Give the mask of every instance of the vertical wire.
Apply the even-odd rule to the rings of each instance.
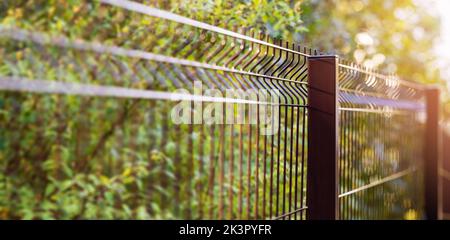
[[[374,125],[376,114],[377,113],[372,113],[371,115],[370,113],[370,118],[369,125],[370,129],[369,133],[370,145],[371,152],[370,150],[370,158],[369,156],[370,161],[368,170],[367,174],[368,176],[365,184],[370,183],[370,179],[372,178],[373,170],[373,163],[375,162],[374,149],[374,134],[375,128],[374,130]],[[371,208],[372,210],[371,203],[371,189],[366,190],[366,196],[365,203],[366,201],[367,214],[366,212],[367,219],[371,219]]]
[[[361,163],[362,159],[361,154],[363,150],[361,147],[361,137],[362,133],[361,128],[361,121],[362,123],[361,113],[357,113],[357,123],[356,127],[357,131],[356,136],[357,151],[355,155],[355,160],[353,166],[353,178],[354,188],[358,187],[357,182],[358,184],[357,171],[357,166]],[[352,212],[353,219],[357,218],[356,210],[357,212],[357,200],[355,196],[352,196],[352,203],[353,207]]]
[[[276,135],[272,133],[271,136],[270,151],[271,149],[270,156],[270,166],[269,187],[269,218],[271,219],[273,216],[273,194],[274,164],[274,135]],[[273,115],[275,106],[271,105],[271,122],[274,122],[275,118],[274,113]],[[273,58],[274,54],[274,52],[273,51],[271,57],[267,58],[270,60],[263,66],[265,66],[271,62]],[[264,58],[266,58],[268,53],[269,53],[270,49],[268,46],[265,53]],[[264,78],[264,82],[270,81],[270,79]],[[274,96],[277,97],[279,96]]]
[[[378,175],[378,179],[381,179],[385,177],[382,173],[383,166],[382,165],[384,159],[385,149],[384,140],[382,137],[382,123],[385,116],[384,114],[380,114],[377,122],[378,126],[377,136],[378,140],[381,145],[381,151],[379,152],[378,161],[378,166],[377,171]],[[379,219],[381,218],[380,209],[382,207],[380,203],[380,195],[382,194],[380,191],[382,186],[378,186],[376,191],[375,198],[377,213],[376,218]]]
[[[283,195],[282,206],[282,214],[286,214],[286,191],[287,171],[287,149],[289,145],[288,142],[288,128],[289,120],[288,116],[289,108],[287,104],[289,102],[284,102],[286,103],[285,107],[284,124],[284,141],[283,148],[284,152],[283,163],[283,190],[282,197]]]
[[[345,152],[345,135],[344,137],[345,130],[344,126],[345,122],[345,111],[341,111],[340,114],[340,121],[339,125],[340,135],[340,141],[339,148],[340,152],[339,157],[339,167],[338,165],[339,173],[339,193],[343,193],[344,192],[343,185],[344,187],[343,175],[344,177],[343,170],[343,160],[346,153]],[[343,200],[341,197],[339,200],[339,204],[340,218],[343,219]]]
[[[238,169],[239,175],[238,194],[238,213],[239,219],[242,219],[243,209],[243,198],[242,194],[243,182],[243,124],[239,125],[239,160]]]
[[[225,126],[224,122],[220,122],[219,139],[219,162],[218,166],[219,176],[218,180],[219,186],[219,202],[218,206],[219,210],[218,217],[219,219],[223,219],[224,213],[224,171],[225,145]],[[225,103],[223,103],[222,110],[222,114],[223,118],[222,118],[224,121],[225,113],[224,115],[225,107]]]
[[[252,156],[251,158],[252,152],[252,128],[251,123],[252,119],[251,118],[251,113],[249,110],[249,122],[247,126],[248,128],[248,146],[247,151],[248,149],[247,156],[248,156],[247,159],[248,160],[247,165],[247,194],[246,198],[247,202],[247,219],[250,219],[251,205],[251,198],[250,200],[251,194],[251,166]]]
[[[381,143],[383,148],[382,151],[383,153],[379,153],[382,155],[378,156],[378,168],[377,166],[378,179],[382,179],[383,177],[383,175],[381,173],[382,168],[383,154],[385,152],[383,139],[382,138],[382,120],[384,119],[384,115],[381,115],[381,113],[377,122],[378,126],[377,129],[378,129],[377,133],[378,135],[377,137],[380,145]],[[376,204],[377,213],[376,215],[376,219],[380,219],[381,218],[380,213],[380,207],[381,209],[380,200],[380,189],[382,189],[378,186],[376,189],[376,195],[375,193],[376,200],[375,198]]]
[[[340,194],[345,192],[344,171],[344,161],[346,153],[345,142],[345,127],[346,121],[345,123],[346,115],[346,111],[341,111],[340,116],[341,119],[340,124],[340,129],[342,133],[340,139],[341,137],[340,149],[339,160],[340,158],[339,165],[339,173],[340,177],[339,182],[339,190]],[[344,214],[344,197],[343,197],[339,199],[340,212],[340,216],[339,214],[340,219],[345,219]]]
[[[373,142],[372,143],[372,152],[371,150],[372,155],[371,164],[370,163],[371,169],[370,176],[369,180],[375,176],[376,178],[376,164],[377,160],[376,153],[375,148],[376,150],[376,141],[375,143],[376,135],[376,127],[377,117],[379,113],[375,113],[371,115],[373,116],[371,126],[372,124],[372,133],[371,138]],[[370,219],[373,219],[374,211],[373,201],[373,197],[374,191],[373,193],[373,188],[370,188],[368,192],[368,196],[369,215]]]
[[[351,118],[350,116],[351,121],[350,130],[349,140],[350,144],[350,149],[348,165],[347,170],[348,185],[349,191],[353,190],[354,189],[353,180],[353,164],[355,160],[356,146],[355,136],[356,128],[357,121],[356,120],[357,112],[351,112]],[[351,213],[352,209],[352,197],[350,194],[347,198],[347,219],[352,219]]]
[[[272,134],[271,137],[271,149],[270,168],[270,181],[269,200],[269,208],[270,206],[269,213],[269,217],[272,218],[273,216],[273,193],[274,167],[274,141],[275,143],[274,135],[276,134]],[[274,118],[274,117],[272,113],[271,116],[273,122]],[[275,108],[275,106],[272,106],[272,108]],[[273,109],[272,112],[273,113]]]
[[[340,117],[339,127],[340,135],[339,152],[340,150],[339,159],[339,167],[338,165],[339,173],[339,193],[343,193],[344,192],[343,187],[343,173],[342,169],[343,165],[343,158],[345,155],[345,147],[344,137],[345,139],[344,133],[345,115],[345,111],[340,111],[339,117]],[[342,199],[343,198],[339,199],[339,209],[341,217],[342,218],[344,217],[342,216],[343,210],[343,203]]]
[[[194,157],[195,159],[193,148],[194,150],[194,126],[191,122],[188,127],[189,129],[188,142],[187,147],[187,151],[189,154],[188,164],[187,189],[187,198],[188,206],[186,210],[186,218],[188,219],[192,219],[193,200],[192,197],[193,182],[194,172]],[[194,113],[193,111],[190,112],[191,116],[191,120],[193,119]],[[191,109],[193,109],[193,107],[194,103],[192,101],[191,103]]]
[[[205,136],[204,131],[204,125],[200,123],[199,128],[199,132],[200,132],[198,148],[199,153],[198,166],[198,175],[199,173],[198,180],[197,188],[198,206],[198,217],[199,219],[203,219],[203,200],[202,198],[203,194],[202,189],[203,191],[203,186],[202,181],[203,183],[204,162],[204,140]]]
[[[363,164],[364,154],[364,133],[365,135],[364,128],[365,124],[364,123],[365,118],[365,114],[366,113],[362,112],[358,114],[359,118],[358,125],[357,127],[359,131],[358,134],[358,153],[357,157],[358,157],[357,161],[354,166],[355,170],[355,177],[354,175],[355,181],[355,187],[359,187],[357,183],[361,182],[361,178],[359,176],[360,166],[364,165]],[[359,217],[358,216],[359,200],[356,195],[354,198],[355,204],[355,218]]]
[[[362,113],[365,123],[363,127],[364,136],[366,140],[364,144],[364,153],[365,151],[368,146],[368,142],[370,138],[369,133],[370,132],[369,125],[370,127],[369,118],[370,117],[369,113]],[[365,210],[366,202],[363,193],[361,192],[362,193],[356,196],[359,201],[360,212],[359,213],[359,219],[363,219],[365,214]],[[362,184],[365,184],[364,180],[363,182],[364,176],[364,158],[369,157],[363,154],[363,158],[359,165],[358,170],[359,175],[358,178]]]
[[[350,127],[350,112],[345,111],[345,117],[344,115],[345,121],[344,119],[345,122],[343,126],[344,128],[344,150],[345,154],[343,155],[342,164],[342,174],[343,178],[342,185],[344,190],[342,191],[346,192],[349,190],[347,180],[347,160],[350,152],[349,147],[350,149],[349,137],[348,139]],[[347,197],[342,198],[342,218],[346,220],[346,211],[347,207],[346,203],[347,201]]]
[[[289,120],[287,116],[288,114],[288,106],[285,106],[284,133],[284,141],[283,148],[284,152],[283,163],[283,189],[282,196],[283,200],[282,201],[282,214],[285,214],[286,212],[286,183],[287,177],[286,179],[287,169],[287,148],[288,144],[287,143],[288,139],[287,138],[287,134],[288,130],[287,129]]]
[[[267,195],[266,190],[266,186],[267,162],[267,135],[268,133],[266,128],[263,140],[263,190],[262,195],[263,193],[262,206],[262,219],[266,219],[266,195]],[[267,105],[264,105],[264,114],[265,112],[264,118],[266,121],[267,115]]]
[[[294,116],[295,106],[291,107],[291,115],[290,119],[291,123],[290,128],[290,136],[289,140],[290,144],[289,159],[289,185],[288,204],[288,208],[287,212],[291,212],[293,210],[292,207],[292,187],[293,161],[293,155],[294,149],[293,151],[294,144],[293,146],[294,138],[294,134],[293,136],[294,130]],[[290,220],[291,218],[291,214],[290,214],[288,219]]]
[[[256,167],[255,174],[255,200],[254,215],[255,213],[254,219],[258,219],[259,213],[259,186],[259,178],[260,150],[259,146],[260,140],[260,125],[259,127],[260,119],[259,113],[260,105],[258,104],[256,105],[257,109],[256,130],[256,159],[255,157],[256,164],[255,169]],[[259,96],[258,99],[259,101]]]
[[[356,136],[357,132],[357,120],[358,112],[352,112],[351,115],[352,122],[350,136],[351,151],[349,157],[350,159],[348,163],[349,164],[348,169],[349,189],[351,190],[355,189],[355,187],[353,179],[353,167],[356,160],[357,146]],[[347,214],[349,219],[352,219],[352,214],[351,216],[353,206],[352,205],[352,197],[353,196],[349,195],[348,200],[348,205],[349,205],[347,210],[348,212]]]
[[[350,191],[352,190],[351,185],[351,179],[350,170],[352,158],[353,148],[352,138],[353,130],[353,113],[351,110],[349,113],[348,111],[348,116],[347,137],[346,135],[347,141],[347,152],[345,164],[345,180],[346,192]],[[349,220],[350,219],[349,212],[350,206],[350,202],[349,200],[350,196],[346,196],[345,199],[345,219]]]
[[[307,122],[306,117],[306,113],[307,109],[303,107],[302,110],[303,110],[302,119],[302,147],[301,168],[301,177],[300,202],[301,200],[300,208],[303,208],[306,204],[306,198],[304,192],[305,189],[307,185],[306,180],[306,174],[305,174],[307,166],[305,166],[306,160],[306,140],[306,126]],[[303,214],[301,214],[301,218],[299,219],[302,219]]]
[[[168,134],[169,129],[167,117],[168,114],[167,109],[166,111],[164,107],[162,107],[162,122],[161,135],[162,137],[160,143],[160,149],[165,149],[167,142],[167,141],[170,137],[169,132]],[[164,175],[164,171],[160,171],[159,175],[161,187],[166,188],[168,187],[167,179]],[[165,209],[168,201],[165,194],[160,194],[161,206],[161,208]],[[166,161],[162,161],[161,168],[161,169],[165,169],[166,165],[167,165]]]
[[[345,157],[344,166],[345,192],[351,191],[349,171],[351,158],[352,150],[352,137],[351,139],[352,132],[353,116],[353,112],[349,111],[351,112],[347,112],[348,116],[347,120],[348,124],[346,126],[346,131],[347,131],[346,135],[347,149],[347,153]],[[344,218],[347,219],[349,218],[348,214],[349,204],[349,200],[348,202],[349,197],[345,197],[344,200]]]
[[[233,196],[234,176],[234,122],[235,116],[234,112],[235,104],[233,104],[233,110],[231,113],[227,113],[232,115],[233,119],[233,120],[230,125],[230,144],[229,153],[230,157],[229,168],[229,176],[228,197],[229,205],[228,208],[228,219],[230,220],[234,218],[233,211],[233,205],[234,207],[233,200]]]
[[[357,187],[355,184],[356,182],[354,177],[355,173],[355,164],[357,163],[358,159],[357,155],[358,153],[358,138],[357,140],[358,134],[358,122],[359,124],[358,117],[359,113],[358,112],[354,112],[353,120],[354,120],[352,136],[352,142],[354,147],[353,150],[352,155],[352,159],[350,162],[350,177],[351,189],[355,189]],[[349,218],[353,220],[353,215],[354,207],[353,203],[354,197],[355,196],[351,195],[349,197],[349,203],[350,207],[349,212]]]
[[[175,166],[175,172],[174,191],[174,196],[175,206],[174,204],[175,209],[174,214],[175,212],[175,216],[179,216],[180,212],[180,188],[180,184],[182,181],[181,177],[182,178],[180,169],[182,158],[181,160],[181,155],[180,150],[178,147],[175,151],[174,162]],[[174,130],[175,128],[175,134],[178,136],[182,135],[181,134],[180,127],[179,125],[175,125]]]
[[[387,145],[390,145],[391,143],[391,131],[390,127],[392,123],[390,120],[392,119],[387,119],[386,126],[385,135],[386,133],[386,139]],[[384,172],[384,175],[387,176],[390,174],[389,169],[390,162],[387,162],[383,172]],[[389,217],[389,215],[391,204],[390,200],[389,200],[385,210],[385,216],[388,217]],[[385,185],[384,188],[386,196],[387,195],[386,197],[391,194],[389,193],[391,192],[389,188],[390,188],[389,185]]]
[[[378,116],[381,114],[377,113],[374,113],[373,116],[374,116],[373,127],[373,133],[372,138],[374,142],[372,148],[373,158],[371,164],[372,171],[370,179],[378,179],[377,178],[377,160],[378,162],[377,153],[377,132],[377,122]],[[372,221],[375,217],[375,212],[376,208],[374,200],[375,191],[376,187],[371,187],[369,193],[369,203],[371,208],[370,209],[370,217]]]
[[[277,145],[277,158],[276,183],[276,191],[275,216],[278,216],[279,214],[279,204],[280,184],[280,167],[281,141],[281,127],[278,132]],[[282,114],[282,110],[283,108],[280,104],[279,109],[279,114],[278,118],[280,121],[280,126],[282,123],[281,124]]]
[[[297,109],[296,114],[297,117],[295,118],[297,119],[296,124],[295,144],[296,145],[295,156],[295,164],[294,183],[294,210],[297,210],[298,203],[297,205],[298,198],[297,196],[298,194],[298,170],[299,166],[298,162],[299,148],[299,144],[298,146],[300,136],[299,135],[299,131],[300,125],[299,127],[300,112],[300,108],[299,106],[295,109]],[[294,215],[294,220],[298,220],[297,219],[298,214],[296,212]]]
[[[214,192],[215,172],[215,165],[214,161],[215,157],[215,125],[211,125],[210,130],[210,151],[209,162],[210,160],[209,167],[209,171],[208,190],[208,194],[209,202],[208,200],[209,206],[209,219],[214,219],[213,215],[214,207]]]
[[[305,163],[307,163],[306,156],[307,158],[307,150],[306,145],[308,140],[306,136],[306,129],[307,121],[306,116],[307,118],[307,112],[308,108],[306,107],[302,107],[303,112],[302,123],[302,144],[301,175],[301,187],[300,191],[301,197],[300,195],[301,201],[301,208],[306,205],[306,191],[308,191],[307,186],[306,169],[307,167]],[[306,219],[306,217],[307,211],[302,211],[300,217],[300,219]],[[302,80],[307,79],[308,79],[309,75],[305,75]],[[312,55],[312,49],[309,49],[309,54]],[[305,64],[307,60],[307,58],[303,57]],[[304,48],[304,52],[306,53],[306,48]],[[307,105],[309,106],[309,101]],[[305,71],[307,70],[306,68]]]
[[[288,208],[288,212],[290,212],[293,210],[297,210],[292,208],[292,197],[293,175],[292,177],[293,171],[293,162],[294,142],[295,137],[294,134],[294,122],[295,118],[294,116],[294,112],[297,108],[298,111],[298,108],[292,107],[291,110],[291,125],[290,132],[291,130],[290,141],[290,152],[289,175],[289,193],[288,200],[289,198]],[[289,220],[291,220],[291,215],[289,215]]]
[[[153,150],[156,146],[156,141],[154,135],[150,130],[147,136],[150,139],[154,139],[150,143],[148,147],[148,159],[147,172],[151,172],[154,167],[152,159],[152,154]],[[154,178],[153,174],[149,174],[147,178],[147,183],[149,184],[146,186],[146,190],[147,188],[146,194],[151,203],[152,202],[156,201],[154,194],[154,184],[156,183],[156,179]],[[158,108],[156,107],[157,105],[153,102],[149,102],[149,114],[148,118],[149,126],[147,126],[151,129],[157,129],[158,124],[158,120],[154,115],[154,111]],[[146,204],[146,205],[149,210],[149,214],[152,214],[151,204],[147,203]],[[114,162],[111,162],[111,168],[110,172],[112,172],[113,167]],[[77,156],[77,154],[75,151],[75,156]]]
[[[278,132],[277,145],[277,155],[276,174],[276,184],[275,205],[275,216],[277,216],[279,215],[279,211],[280,203],[279,205],[280,189],[280,169],[281,145],[281,136],[282,138],[281,131],[281,127]],[[279,106],[279,119],[281,119],[281,116],[283,107],[281,106]],[[280,123],[281,125],[281,120]]]
[[[383,143],[385,147],[385,150],[388,146],[387,137],[387,133],[386,128],[388,119],[385,117],[384,119],[383,117],[382,128],[382,133]],[[385,157],[383,160],[382,168],[381,173],[382,171],[382,176],[387,176],[386,171],[387,166],[386,161],[388,156],[385,155]],[[381,198],[383,202],[386,202],[386,185],[383,185],[382,190],[382,198]],[[388,207],[387,206],[383,204],[383,210],[382,215],[383,213],[383,218],[387,218],[387,216],[386,212]]]

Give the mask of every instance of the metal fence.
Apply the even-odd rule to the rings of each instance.
[[[408,218],[422,216],[421,182],[419,171],[423,156],[423,140],[424,132],[423,120],[425,105],[422,87],[398,81],[391,76],[381,75],[375,72],[365,71],[361,68],[353,66],[349,63],[343,63],[339,66],[340,114],[339,142],[340,214],[342,219],[377,219]]]
[[[128,17],[148,22],[150,29],[137,29],[126,36],[127,40],[116,44],[52,34],[34,30],[0,26],[0,36],[8,51],[5,55],[7,74],[0,77],[1,97],[6,100],[3,109],[11,113],[9,121],[5,120],[3,137],[13,139],[18,130],[36,131],[36,135],[27,140],[32,145],[51,141],[67,146],[69,158],[75,159],[72,167],[87,171],[103,171],[107,174],[120,173],[124,165],[145,169],[147,173],[141,184],[132,187],[136,195],[130,198],[130,204],[144,203],[150,218],[217,219],[382,219],[423,218],[428,215],[431,193],[425,194],[429,186],[422,170],[429,148],[425,143],[430,119],[424,86],[400,80],[394,76],[385,75],[299,45],[273,39],[253,29],[240,28],[230,31],[137,3],[123,0],[102,0],[104,7],[125,11]],[[10,152],[4,154],[7,171],[14,172],[16,159],[27,158],[37,162],[60,156],[49,149],[18,146],[18,137],[7,148]],[[28,122],[16,122],[24,113],[14,107],[15,102],[33,106],[31,112],[56,111],[59,125],[46,127],[55,131],[51,135],[42,134],[32,126],[45,123],[45,119]],[[260,99],[254,100],[224,96],[228,89],[279,91],[275,103]],[[171,121],[171,109],[185,99],[194,110],[188,115],[195,124],[177,124]],[[262,132],[261,112],[269,110],[280,127],[273,135]],[[196,111],[210,111],[208,103],[219,103],[220,108],[213,115],[219,124],[211,124],[195,118]],[[207,89],[216,89],[219,93],[206,96],[195,91],[195,81]],[[244,123],[227,122],[226,119],[236,119],[241,106],[244,110]],[[55,178],[62,178],[64,170],[56,167]],[[98,132],[100,137],[93,139],[84,132]],[[103,163],[100,168],[90,165],[93,160]],[[74,126],[67,126],[67,119],[75,120]],[[17,52],[26,52],[24,58],[17,58]],[[188,92],[173,92],[182,87]],[[118,156],[125,161],[120,162],[113,160]],[[252,105],[258,114],[251,115]],[[77,106],[71,110],[66,107],[70,104]],[[88,107],[94,108],[96,112],[89,112]]]

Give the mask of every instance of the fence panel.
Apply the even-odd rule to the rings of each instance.
[[[422,184],[420,170],[423,158],[424,114],[425,106],[422,92],[420,87],[397,79],[392,76],[386,76],[347,62],[341,61],[339,68],[340,104],[340,156],[339,160],[340,172],[340,214],[342,219],[412,219],[421,218],[423,213],[422,208],[423,200],[421,196]]]
[[[313,50],[268,37],[251,29],[242,28],[230,31],[129,1],[105,1],[100,4],[90,3],[91,11],[111,11],[119,13],[129,24],[128,31],[116,33],[112,19],[89,15],[83,16],[92,28],[69,36],[59,32],[47,32],[47,26],[36,26],[32,29],[1,25],[0,34],[4,50],[0,86],[3,103],[2,111],[9,113],[2,122],[2,138],[10,140],[3,150],[6,182],[4,200],[10,209],[16,210],[8,218],[28,217],[20,213],[20,196],[17,204],[11,199],[25,189],[53,206],[53,213],[48,216],[39,215],[40,204],[31,209],[34,218],[54,217],[67,218],[114,218],[253,219],[304,219],[306,215],[306,143],[307,71],[306,58]],[[268,99],[251,99],[252,94],[265,89],[269,94]],[[67,212],[61,199],[71,199],[77,207]],[[133,22],[147,21],[149,28],[134,28]],[[95,204],[102,206],[109,211],[91,210]],[[241,90],[240,94],[228,96],[227,90]],[[67,184],[67,189],[57,189],[60,183]],[[183,116],[175,122],[173,115]],[[87,187],[92,191],[78,190]]]

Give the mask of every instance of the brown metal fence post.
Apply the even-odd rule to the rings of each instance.
[[[425,130],[424,157],[424,162],[425,200],[425,214],[427,219],[432,220],[440,219],[441,211],[441,190],[439,172],[440,161],[441,140],[439,124],[440,107],[439,100],[439,90],[436,86],[425,90],[426,100],[426,121]]]
[[[308,164],[307,179],[308,183],[307,192],[308,219],[338,219],[338,149],[338,58],[335,56],[314,56],[308,58],[309,89],[308,94],[309,111],[308,118]]]

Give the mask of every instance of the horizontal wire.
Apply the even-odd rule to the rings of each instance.
[[[373,72],[369,71],[359,68],[339,63],[338,66],[344,68],[362,73],[369,75],[374,76],[381,79],[386,80],[394,80],[398,82],[399,83],[414,89],[422,90],[426,87],[425,86],[421,84],[403,80],[402,79],[394,78],[393,78],[389,76]]]
[[[82,51],[91,51],[103,54],[107,53],[112,55],[121,56],[144,59],[159,62],[200,68],[218,71],[221,71],[256,77],[273,79],[279,81],[288,82],[297,84],[308,85],[308,82],[301,82],[283,78],[271,76],[245,71],[227,68],[225,67],[188,60],[176,58],[158,54],[156,54],[140,50],[128,49],[116,46],[109,46],[94,42],[87,42],[80,39],[75,40],[71,40],[64,36],[50,37],[44,34],[25,30],[18,28],[6,28],[0,26],[0,37],[9,37],[15,40],[22,41],[31,41],[38,44],[45,45],[54,45],[59,47],[76,49]]]
[[[215,26],[201,22],[185,17],[166,11],[150,7],[143,4],[131,1],[125,0],[101,0],[101,2],[107,4],[143,14],[150,16],[168,20],[191,26],[202,29],[214,32],[228,36],[248,41],[277,49],[307,57],[311,56],[311,55],[286,48],[273,44],[257,39],[228,30]]]
[[[339,107],[338,109],[339,111],[358,112],[372,113],[385,114],[401,114],[405,115],[409,114],[423,112],[421,111],[409,111],[405,110],[385,109],[375,109],[357,108],[351,108]]]
[[[303,207],[292,211],[278,216],[272,219],[273,220],[278,220],[289,216],[299,212],[304,211],[308,209],[308,207]]]
[[[292,107],[307,108],[309,107],[308,105],[296,104],[286,104],[280,103],[275,105],[279,106],[283,106]]]
[[[254,101],[250,100],[219,97],[213,97],[198,95],[178,93],[173,93],[158,91],[134,89],[112,86],[96,85],[67,82],[44,80],[33,80],[25,78],[15,77],[0,77],[0,90],[18,91],[22,91],[38,93],[64,94],[73,95],[108,97],[136,99],[170,100],[173,101],[187,101],[210,102],[227,103],[264,105],[279,106],[284,104],[278,104],[278,103]],[[306,107],[299,105],[295,107]]]
[[[401,178],[411,173],[416,171],[417,170],[413,167],[408,169],[407,169],[392,175],[363,186],[339,195],[339,199],[340,198],[357,193],[358,192],[366,190],[391,181]]]
[[[368,92],[364,92],[356,90],[345,88],[339,88],[339,91],[350,92],[356,94],[360,96],[371,96],[381,98],[396,100],[399,100],[379,93]]]
[[[150,16],[168,20],[195,27],[206,30],[211,31],[232,37],[244,40],[271,47],[288,52],[296,54],[307,57],[311,57],[312,55],[300,52],[273,44],[228,30],[222,28],[198,21],[185,17],[166,11],[150,7],[143,4],[127,0],[101,0],[101,2],[107,4],[143,14]],[[348,69],[357,71],[375,76],[379,78],[387,80],[389,76],[364,70],[359,68],[354,67],[343,64],[337,64],[340,66]],[[396,81],[410,87],[423,90],[424,86],[420,84],[399,79],[395,79]]]
[[[351,93],[340,93],[338,99],[340,103],[344,103],[360,105],[366,105],[383,109],[383,107],[390,109],[403,110],[415,111],[424,110],[425,106],[419,102],[404,100],[397,100],[367,96],[355,95]]]

